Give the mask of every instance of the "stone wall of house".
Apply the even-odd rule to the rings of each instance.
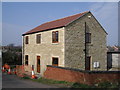
[[[25,44],[23,45],[24,47],[23,46],[24,50],[23,48],[24,58],[23,56],[24,60],[24,64],[25,62],[25,55],[26,55],[30,56],[28,58],[28,64],[30,65],[34,65],[34,69],[36,74],[37,74],[37,56],[40,56],[40,74],[43,75],[43,73],[46,69],[46,65],[52,65],[52,57],[58,57],[59,59],[59,66],[64,66],[64,28],[58,28],[60,29],[55,29],[43,32],[36,33],[32,34],[26,35],[23,37],[25,38],[25,36],[29,36],[29,44]],[[52,43],[52,31],[58,31],[59,33],[59,42],[57,43]],[[40,44],[36,44],[36,36],[37,34],[41,34],[41,42]],[[25,41],[25,39],[23,39],[24,43]]]
[[[103,29],[98,23],[94,17],[91,13],[89,13],[85,15],[85,16],[78,19],[65,27],[65,67],[77,68],[82,69],[84,70],[85,68],[85,51],[84,53],[85,45],[85,21],[86,23],[87,29],[91,34],[91,43],[86,45],[88,50],[87,55],[90,56],[91,56],[91,70],[106,70],[107,66],[106,68],[107,63],[106,42],[106,33]],[[96,69],[93,66],[94,62],[97,62],[95,61],[99,62],[100,67]],[[91,16],[91,18],[88,18],[88,16]]]

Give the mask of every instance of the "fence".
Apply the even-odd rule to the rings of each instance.
[[[98,83],[107,81],[112,82],[120,82],[120,71],[87,71],[76,69],[67,68],[54,66],[48,65],[47,64],[47,68],[45,72],[44,73],[44,77],[48,79],[52,79],[62,81],[76,82],[85,84],[89,84],[90,85]]]

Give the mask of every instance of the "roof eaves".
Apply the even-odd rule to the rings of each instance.
[[[22,34],[22,36],[23,36],[36,33],[47,31],[55,29],[64,27],[65,26],[62,26],[54,28],[43,30],[44,31],[39,31],[28,33]]]

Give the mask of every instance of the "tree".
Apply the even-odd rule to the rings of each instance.
[[[4,51],[2,51],[2,60],[3,60],[2,64],[5,64],[6,63],[10,65],[15,65],[22,64],[22,48],[19,46],[14,46],[14,44],[10,44],[6,46],[4,46],[6,50]]]

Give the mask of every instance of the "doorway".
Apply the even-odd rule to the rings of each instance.
[[[85,70],[90,70],[91,64],[91,56],[87,56],[86,58],[85,65]]]
[[[37,56],[37,72],[40,73],[40,56]]]

